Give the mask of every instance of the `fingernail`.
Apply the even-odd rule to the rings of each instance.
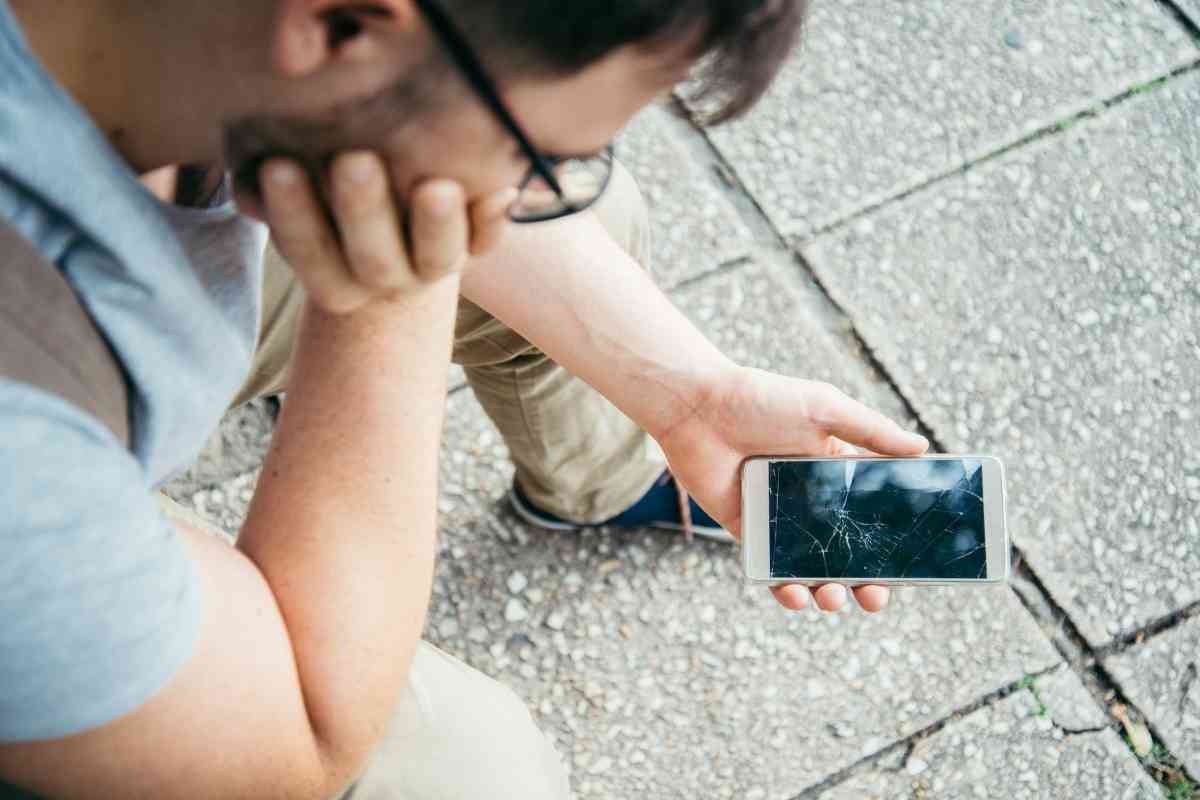
[[[375,175],[375,165],[371,156],[365,153],[347,156],[342,160],[340,176],[350,184],[361,185],[368,183]]]
[[[840,584],[832,584],[833,588],[825,591],[826,598],[829,605],[836,607],[840,607],[847,600],[847,595],[845,587]]]
[[[301,173],[299,169],[293,165],[286,163],[278,163],[272,165],[269,171],[268,178],[273,184],[280,186],[288,186],[293,185],[299,182]]]

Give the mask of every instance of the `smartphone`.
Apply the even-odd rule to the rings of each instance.
[[[989,456],[933,456],[913,458],[856,457],[844,458],[755,457],[744,462],[742,476],[742,558],[747,580],[763,583],[921,585],[1004,583],[1009,577],[1009,544],[1006,526],[1004,469],[1000,460]]]

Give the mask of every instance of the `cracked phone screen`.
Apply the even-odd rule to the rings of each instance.
[[[768,481],[770,568],[771,578],[987,579],[982,463],[973,459],[941,459],[867,460],[845,459],[814,461],[774,461],[769,464]]]

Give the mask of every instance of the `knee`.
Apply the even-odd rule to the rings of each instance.
[[[509,688],[424,643],[418,649],[409,682],[390,729],[354,793],[355,800],[400,797],[422,800],[449,798],[519,797],[531,800],[565,800],[569,795],[568,775],[550,740],[536,726],[524,702]]]

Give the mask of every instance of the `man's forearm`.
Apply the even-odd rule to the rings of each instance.
[[[525,337],[566,369],[588,382],[649,433],[659,438],[688,415],[718,374],[730,366],[728,359],[677,309],[637,263],[620,247],[592,214],[580,214],[559,222],[512,228],[494,253],[473,262],[463,278],[463,294]]]
[[[445,402],[445,380],[458,287],[455,277],[389,302],[379,302],[345,317],[334,317],[309,307],[305,313],[286,406],[238,545],[262,570],[280,607],[294,650],[299,680],[316,738],[340,759],[347,753],[365,755],[381,733],[400,691],[424,623],[430,589],[436,537],[437,456]]]

